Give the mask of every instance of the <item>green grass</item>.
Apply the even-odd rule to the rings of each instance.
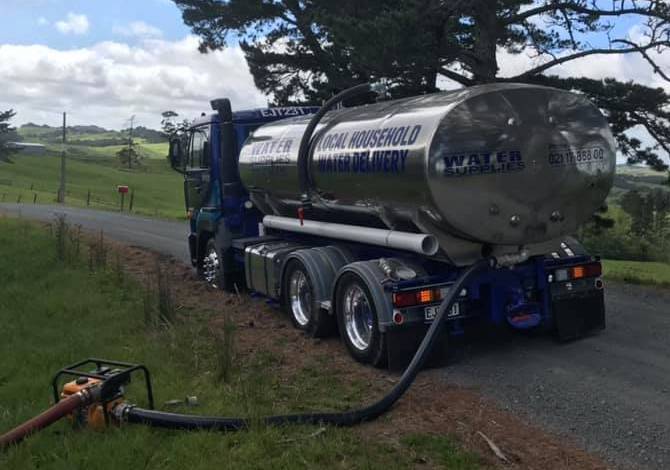
[[[630,283],[656,285],[670,287],[670,264],[658,262],[643,262],[615,260],[603,260],[604,277],[608,279],[624,281]]]
[[[64,365],[91,356],[145,363],[153,373],[157,403],[196,394],[201,405],[194,410],[200,414],[245,415],[253,417],[302,409],[342,409],[359,402],[365,391],[365,384],[346,384],[332,376],[319,357],[307,362],[303,369],[295,370],[290,380],[278,376],[277,365],[282,359],[264,350],[262,344],[237,361],[228,384],[217,381],[217,343],[208,325],[215,313],[181,310],[180,319],[169,328],[147,327],[144,320],[143,291],[132,281],[122,279],[114,269],[90,272],[83,252],[82,259],[65,265],[56,259],[56,245],[53,235],[24,221],[0,218],[0,343],[4,346],[0,358],[0,433],[37,414],[51,403],[49,384],[53,373]],[[376,435],[351,429],[253,426],[250,430],[237,433],[179,432],[129,425],[100,432],[74,430],[64,420],[0,454],[0,468],[16,469],[127,468],[193,469],[230,468],[408,468],[418,461],[434,462],[447,468],[477,468],[474,457],[460,452],[451,439],[415,435],[394,445],[381,443]],[[129,388],[129,400],[143,405],[143,390],[139,380]]]
[[[172,170],[164,158],[147,158],[141,168],[130,170],[120,167],[119,163],[111,156],[115,147],[87,147],[79,153],[71,151],[67,161],[66,204],[74,206],[86,206],[88,190],[91,191],[90,207],[98,209],[118,210],[119,202],[118,185],[127,185],[136,191],[133,210],[137,214],[167,218],[183,218],[185,213],[183,195],[183,177]],[[13,165],[0,162],[0,201],[15,202],[20,198],[23,203],[32,203],[36,194],[38,203],[51,203],[55,201],[59,184],[60,166],[60,158],[55,154],[49,153],[41,156],[15,156]],[[156,147],[150,147],[150,151],[157,155]],[[126,196],[125,207],[127,211],[129,202]]]
[[[447,436],[411,434],[400,441],[418,455],[429,455],[432,464],[441,466],[450,470],[460,470],[476,468],[480,459],[475,454],[464,452],[454,445],[454,441]]]

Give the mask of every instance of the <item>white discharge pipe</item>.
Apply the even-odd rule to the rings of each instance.
[[[436,254],[439,248],[438,242],[435,236],[426,234],[421,234],[349,225],[307,220],[300,221],[300,219],[268,215],[263,218],[263,225],[267,228],[282,230],[356,242],[415,252],[422,255],[431,256]]]

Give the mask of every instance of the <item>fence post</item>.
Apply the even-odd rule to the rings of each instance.
[[[120,195],[121,195],[120,212],[123,212],[124,210],[125,193],[121,192]]]
[[[37,195],[38,197],[37,193],[34,193],[33,202],[33,204],[36,204],[37,200]]]
[[[88,189],[87,196],[87,200],[86,202],[88,208],[90,205],[90,201],[91,193],[90,189]]]
[[[134,189],[132,189],[130,194],[129,207],[129,212],[130,214],[133,210],[134,200]]]

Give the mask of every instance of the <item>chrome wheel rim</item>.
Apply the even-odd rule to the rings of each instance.
[[[218,289],[218,281],[217,283],[219,269],[220,267],[220,262],[218,254],[216,250],[211,248],[208,252],[203,260],[203,276],[206,282],[211,286]]]
[[[345,290],[343,307],[345,330],[350,343],[359,351],[364,351],[368,349],[371,341],[373,326],[373,314],[371,305],[364,291],[357,285],[351,285]]]
[[[303,327],[309,323],[311,316],[311,305],[312,299],[311,290],[306,276],[304,272],[300,270],[295,270],[291,275],[289,281],[289,298],[291,311],[294,318],[299,325]]]

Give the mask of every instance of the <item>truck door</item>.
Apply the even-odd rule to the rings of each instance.
[[[210,126],[206,125],[193,128],[191,132],[188,150],[187,163],[185,171],[185,178],[184,187],[186,206],[187,211],[189,210],[196,211],[208,203],[211,190],[210,187],[210,167],[211,163],[210,148]]]

